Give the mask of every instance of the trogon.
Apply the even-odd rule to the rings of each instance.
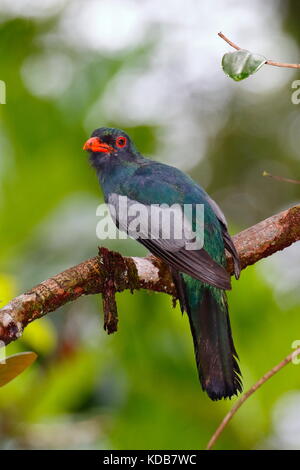
[[[182,312],[187,312],[192,335],[199,378],[202,386],[212,400],[217,400],[235,395],[242,390],[241,375],[231,331],[226,293],[231,287],[230,276],[226,270],[225,249],[232,255],[236,279],[240,273],[240,260],[227,228],[226,219],[218,206],[198,184],[177,168],[146,158],[139,153],[130,137],[123,130],[103,127],[95,130],[85,144],[83,149],[89,151],[91,164],[95,169],[107,203],[113,210],[113,220],[119,229],[126,232],[142,244],[154,255],[170,266]],[[164,227],[159,225],[165,217],[154,217],[161,206],[163,214],[175,207],[173,220],[182,220],[181,237],[173,233],[179,224],[174,222],[168,234],[163,233]],[[134,224],[132,213],[133,207],[140,207],[143,217],[138,226]],[[203,211],[197,215],[196,207],[202,207]],[[127,206],[122,203],[127,201]]]

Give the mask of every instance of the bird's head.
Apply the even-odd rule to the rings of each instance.
[[[129,159],[136,151],[128,135],[123,131],[119,129],[102,127],[94,131],[89,139],[85,143],[83,149],[89,152],[92,165],[96,167],[101,167],[104,162],[108,162],[112,158],[118,157],[122,159]]]

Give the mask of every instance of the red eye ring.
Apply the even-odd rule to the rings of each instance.
[[[116,143],[117,147],[122,148],[126,147],[127,141],[126,137],[122,136],[120,136],[116,139]]]

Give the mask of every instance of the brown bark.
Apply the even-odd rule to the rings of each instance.
[[[21,336],[23,330],[27,324],[57,309],[68,302],[74,300],[83,295],[103,293],[104,299],[105,326],[109,333],[115,331],[117,326],[117,314],[114,293],[128,289],[132,291],[140,288],[158,292],[163,292],[176,297],[176,293],[169,269],[164,263],[154,257],[138,258],[123,257],[117,253],[101,248],[99,251],[99,255],[52,277],[14,299],[0,310],[0,340],[7,344]],[[241,260],[242,269],[276,252],[285,248],[300,239],[300,204],[273,216],[235,235],[233,239]],[[232,258],[228,256],[228,271],[233,275],[233,267]]]

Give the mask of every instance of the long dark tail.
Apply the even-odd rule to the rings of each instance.
[[[199,376],[202,387],[207,393],[212,400],[218,400],[222,398],[232,397],[242,390],[241,375],[240,369],[237,362],[237,354],[233,342],[229,317],[226,295],[225,291],[203,284],[201,282],[180,273],[173,273],[174,280],[176,284],[182,311],[186,311],[188,315],[194,343],[195,354]]]

